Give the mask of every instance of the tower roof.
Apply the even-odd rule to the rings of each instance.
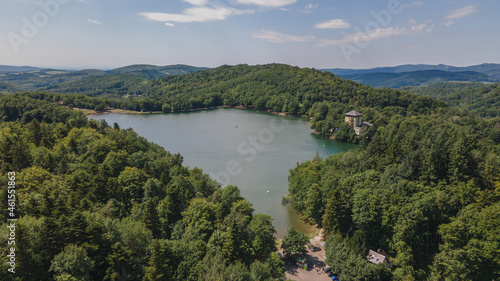
[[[361,117],[362,115],[362,114],[354,110],[351,111],[347,113],[345,113],[345,116],[352,117]]]

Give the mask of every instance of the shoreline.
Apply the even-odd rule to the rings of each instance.
[[[251,107],[246,107],[242,105],[236,106],[230,106],[226,105],[224,106],[219,106],[215,107],[203,108],[190,109],[174,112],[153,111],[149,112],[150,111],[143,112],[131,110],[121,109],[108,109],[99,112],[94,110],[85,109],[79,108],[72,108],[75,110],[81,111],[85,113],[85,116],[95,116],[109,114],[111,113],[122,114],[143,115],[154,114],[184,113],[211,110],[214,110],[224,108],[232,108],[237,109],[252,110],[258,112],[260,111],[275,115],[288,117],[312,119],[312,117],[302,117],[294,115],[284,112],[277,112],[270,110]],[[299,220],[307,226],[299,231],[305,234],[310,237],[315,235],[319,229],[317,225],[311,224],[310,221],[301,219]],[[276,237],[276,241],[280,241],[283,237]],[[313,133],[320,135],[317,131]],[[311,124],[309,121],[308,123],[309,127]]]
[[[180,110],[175,112],[151,111],[143,112],[131,110],[123,109],[107,109],[103,111],[97,111],[88,109],[78,108],[72,108],[75,110],[81,111],[85,113],[85,116],[100,115],[112,113],[121,114],[135,114],[139,115],[148,114],[161,114],[180,113],[184,113],[201,111],[218,109],[223,108],[230,108],[250,110],[259,111],[264,111],[276,115],[289,117],[304,118],[309,118],[307,117],[302,117],[285,112],[276,112],[269,109],[262,109],[251,107],[246,107],[242,105],[234,106],[225,105],[223,106],[210,107],[204,108],[200,108]],[[310,119],[313,117],[309,117]]]

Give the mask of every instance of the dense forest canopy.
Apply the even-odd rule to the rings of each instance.
[[[450,117],[444,114],[409,116],[395,115],[385,126],[379,126],[371,142],[363,142],[359,150],[333,155],[325,159],[316,159],[300,164],[291,171],[289,178],[289,197],[294,208],[306,219],[322,226],[329,237],[327,251],[327,261],[340,275],[342,280],[385,280],[386,272],[367,267],[359,261],[370,250],[384,249],[395,262],[392,272],[392,280],[497,280],[500,276],[500,157],[500,119],[486,120],[473,115]],[[360,265],[354,270],[352,263]]]
[[[134,94],[129,94],[127,83],[133,84],[133,79],[129,82],[110,85],[114,79],[100,78],[106,89],[98,92],[107,94],[93,98],[80,95],[66,95],[46,93],[27,93],[31,98],[47,100],[53,102],[63,101],[66,106],[102,110],[108,107],[142,111],[178,112],[185,110],[200,109],[221,106],[243,106],[249,108],[265,109],[297,116],[312,117],[313,128],[323,136],[332,136],[339,140],[354,142],[359,141],[351,129],[346,126],[343,120],[344,113],[356,109],[364,114],[363,120],[381,126],[386,125],[392,115],[397,114],[405,116],[433,114],[448,109],[447,104],[425,97],[389,89],[377,89],[351,81],[342,79],[328,72],[279,64],[253,66],[243,65],[218,67],[213,69],[177,76],[171,76],[156,80],[146,81],[134,86]],[[66,92],[80,92],[87,93],[94,88],[69,87]],[[99,88],[100,82],[96,82],[91,86]],[[331,129],[336,129],[333,134]]]
[[[430,70],[437,70],[449,72],[466,72],[464,71],[477,72],[500,80],[500,64],[490,63],[484,63],[482,64],[462,67],[458,67],[454,66],[441,64],[437,65],[419,64],[409,64],[390,67],[379,67],[367,69],[343,69],[339,68],[329,69],[323,69],[325,70],[341,76],[345,75],[358,74],[381,73],[395,73],[410,72]]]
[[[28,67],[18,67],[0,66],[0,82],[5,82],[13,84],[16,88],[0,88],[0,90],[11,93],[22,90],[46,90],[55,92],[76,93],[91,95],[104,95],[110,92],[117,94],[126,94],[128,91],[133,92],[133,87],[143,81],[150,80],[172,75],[179,75],[204,70],[208,68],[183,65],[171,65],[165,66],[143,65],[131,65],[110,70],[87,69],[78,71],[50,69],[44,69]],[[122,83],[126,85],[126,91],[121,87],[116,84]]]
[[[344,75],[339,75],[343,78],[348,79],[375,87],[382,87],[397,88],[405,86],[422,86],[429,85],[441,82],[459,81],[464,82],[498,82],[499,80],[481,73],[470,71],[453,72],[438,70],[423,70],[418,71],[395,73],[386,73],[382,72]]]
[[[120,129],[116,123],[111,127],[104,121],[87,120],[82,113],[56,104],[27,97],[1,95],[0,100],[0,176],[1,186],[7,186],[7,172],[14,171],[16,175],[16,274],[7,274],[7,244],[9,233],[6,223],[7,200],[1,200],[1,259],[2,280],[114,280],[122,278],[134,280],[271,280],[283,276],[283,264],[275,252],[275,231],[270,216],[254,213],[251,204],[241,197],[239,189],[234,186],[222,187],[197,168],[192,169],[182,166],[183,158],[178,154],[171,154],[158,145],[149,142],[129,129]],[[7,198],[7,188],[1,188],[1,198]]]
[[[500,83],[491,84],[477,83],[438,83],[433,85],[418,87],[404,87],[400,90],[406,90],[415,94],[428,96],[445,102],[452,106],[467,109],[473,113],[483,117],[500,117]]]
[[[357,150],[299,163],[289,176],[289,197],[293,206],[306,220],[323,227],[327,236],[327,261],[343,280],[495,280],[500,278],[500,118],[482,118],[468,111],[425,96],[389,89],[377,89],[338,77],[327,72],[278,64],[256,66],[224,66],[204,71],[143,82],[135,85],[132,95],[122,83],[124,91],[111,88],[105,96],[38,92],[26,92],[0,97],[1,162],[1,173],[14,169],[19,172],[20,205],[25,213],[19,224],[26,241],[26,256],[39,272],[51,269],[43,278],[80,273],[62,265],[76,255],[89,278],[114,278],[120,267],[127,266],[133,275],[156,281],[163,274],[172,274],[176,280],[213,280],[218,276],[225,280],[265,280],[282,276],[280,260],[274,253],[273,229],[269,216],[253,214],[251,207],[235,187],[222,188],[199,170],[183,168],[181,155],[172,155],[128,130],[85,119],[82,114],[65,107],[76,107],[103,110],[109,107],[135,110],[173,112],[222,106],[240,106],[263,109],[311,118],[312,126],[321,135],[360,144]],[[363,113],[363,120],[374,124],[358,137],[344,120],[344,114],[352,109]],[[369,264],[363,259],[369,250],[383,249],[395,263],[392,271]],[[492,98],[477,100],[478,104],[495,100],[496,84],[485,88]],[[75,243],[64,238],[69,232],[80,233]],[[103,240],[103,247],[93,244],[89,237]],[[41,243],[38,237],[50,237],[50,243]],[[43,230],[47,223],[60,231]]]

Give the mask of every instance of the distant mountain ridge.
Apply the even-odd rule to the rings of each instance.
[[[420,64],[415,65],[409,64],[390,67],[380,67],[365,69],[352,69],[340,68],[322,69],[322,70],[331,72],[339,76],[356,74],[377,73],[395,73],[408,72],[428,70],[438,70],[452,72],[468,71],[472,71],[477,72],[500,79],[500,76],[496,77],[494,75],[500,75],[500,64],[489,63],[482,64],[464,67],[457,67],[448,65],[440,64],[436,65]]]
[[[452,106],[467,109],[477,115],[484,117],[500,117],[500,83],[491,84],[477,83],[462,83],[444,82],[442,83],[438,83],[427,86],[421,86],[417,87],[411,86],[401,88],[398,90],[405,90],[418,95],[423,95],[446,102]]]
[[[42,68],[27,66],[16,66],[0,65],[0,72],[17,72],[34,71],[41,70]]]
[[[345,79],[349,79],[354,81],[376,87],[383,87],[396,88],[408,86],[424,86],[444,82],[496,82],[500,81],[500,64],[488,63],[464,67],[458,67],[440,64],[438,65],[429,65],[425,64],[411,65],[410,64],[391,67],[381,67],[366,69],[346,69],[342,68],[324,69],[322,71],[328,71]]]
[[[421,71],[384,73],[383,72],[345,75],[339,75],[340,77],[375,87],[379,87],[398,88],[408,86],[424,86],[442,82],[498,82],[499,80],[478,72],[472,71],[451,72],[439,70],[419,70]]]
[[[177,64],[178,65],[159,66],[144,64],[137,64],[118,68],[108,71],[108,73],[113,74],[120,74],[124,73],[141,76],[147,79],[156,79],[171,75],[179,75],[191,73],[209,69],[205,67],[196,67],[187,65]]]
[[[197,67],[179,64],[175,65],[159,66],[143,64],[125,66],[110,70],[88,69],[77,71],[46,69],[28,66],[19,67],[15,66],[0,66],[0,82],[6,82],[9,86],[0,87],[0,91],[11,92],[21,90],[50,90],[55,91],[66,88],[72,83],[78,83],[78,86],[86,89],[90,87],[95,83],[95,79],[103,80],[106,76],[113,83],[126,83],[130,80],[138,81],[136,80],[151,80],[174,75],[179,75],[191,73],[208,69],[204,67]]]

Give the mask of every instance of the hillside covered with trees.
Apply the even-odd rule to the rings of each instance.
[[[44,90],[63,93],[77,93],[89,95],[105,95],[111,93],[115,95],[133,94],[133,87],[141,82],[172,75],[180,75],[207,69],[207,68],[184,65],[171,65],[165,66],[143,65],[132,65],[109,70],[87,69],[78,71],[68,70],[44,69],[29,67],[18,67],[0,66],[0,81],[12,84],[15,88],[2,88],[0,85],[0,91],[8,92],[12,93],[17,91],[28,90]]]
[[[465,82],[498,82],[499,80],[481,73],[470,71],[453,72],[438,70],[423,70],[418,71],[395,73],[386,73],[382,72],[344,75],[340,75],[340,77],[375,87],[381,87],[398,88],[406,86],[424,86],[442,82],[458,81]]]
[[[181,112],[186,110],[201,109],[222,106],[237,106],[283,112],[293,115],[313,118],[312,127],[323,136],[333,136],[330,129],[335,128],[333,137],[341,141],[359,142],[354,133],[343,121],[343,113],[356,109],[364,114],[363,120],[383,127],[395,113],[405,116],[433,114],[449,107],[445,103],[426,97],[389,89],[377,89],[338,77],[328,72],[279,64],[252,66],[244,65],[224,66],[204,71],[143,82],[135,86],[134,96],[122,95],[128,92],[126,84],[120,84],[115,88],[103,91],[108,93],[104,96],[98,95],[96,99],[79,95],[65,95],[45,93],[27,93],[30,97],[54,102],[63,101],[66,106],[102,110],[107,107],[143,111]],[[86,93],[86,88],[76,88],[71,91]],[[109,80],[102,78],[104,83],[109,85]]]
[[[299,164],[289,173],[289,197],[293,206],[305,219],[322,226],[329,237],[327,244],[327,261],[338,274],[341,280],[441,280],[497,280],[500,276],[500,118],[487,120],[473,115],[449,115],[444,113],[439,114],[410,116],[394,115],[386,125],[379,127],[371,142],[363,142],[358,150],[333,155],[325,159],[318,158]],[[395,263],[389,279],[384,271],[379,271],[362,259],[369,250],[383,249]]]
[[[31,240],[30,264],[38,264],[38,269],[54,267],[50,274],[57,275],[65,259],[77,255],[90,262],[79,268],[101,268],[99,279],[118,272],[115,263],[126,262],[137,276],[148,276],[160,266],[178,280],[212,280],[199,272],[209,272],[229,281],[280,277],[279,259],[273,254],[274,244],[261,241],[271,241],[274,233],[269,217],[252,214],[252,209],[233,186],[222,189],[199,170],[182,168],[182,156],[172,155],[139,137],[133,132],[86,120],[81,115],[64,107],[76,107],[103,110],[108,107],[147,111],[176,112],[222,106],[240,106],[282,112],[311,118],[312,126],[321,135],[360,144],[357,150],[333,155],[325,159],[317,158],[297,165],[289,175],[289,197],[293,206],[306,220],[323,227],[327,235],[327,262],[343,280],[497,280],[500,275],[500,118],[483,118],[430,97],[389,89],[377,89],[338,77],[328,72],[277,64],[256,66],[224,66],[204,71],[143,82],[135,87],[134,95],[114,93],[93,96],[39,92],[26,92],[2,97],[0,105],[2,120],[2,171],[20,170],[19,188],[28,194],[18,199],[26,212],[26,230]],[[37,240],[46,221],[67,213],[67,219],[54,221],[55,229],[88,229],[85,223],[63,223],[69,221],[100,222],[98,237],[105,237],[108,249],[101,257],[91,239],[93,232],[84,232],[78,243],[56,242],[47,246]],[[358,138],[344,120],[344,114],[352,109],[363,113],[363,120],[375,124]],[[372,265],[363,260],[369,250],[383,249],[395,263],[392,272]],[[156,240],[141,250],[131,247],[138,243],[129,236]],[[127,231],[138,228],[147,231],[141,235]],[[56,232],[60,240],[70,232]],[[256,277],[257,272],[266,273],[265,278]],[[493,84],[488,92],[496,93]]]
[[[399,90],[406,90],[415,94],[428,96],[438,100],[444,101],[452,106],[467,109],[473,113],[483,117],[500,117],[500,83],[491,84],[477,83],[438,83],[433,85],[418,87],[404,87]]]
[[[1,200],[1,261],[2,280],[252,280],[273,280],[284,275],[284,265],[275,252],[275,231],[270,216],[254,213],[251,204],[242,197],[236,186],[222,188],[199,169],[190,169],[182,165],[182,155],[171,153],[139,136],[130,129],[120,129],[116,123],[111,127],[104,122],[89,121],[79,112],[52,103],[23,96],[0,95],[0,182],[5,188],[8,182],[7,172],[15,171],[16,255],[16,274],[8,274],[7,258],[9,230],[7,226],[7,200]],[[7,198],[7,188],[0,190],[2,198]]]

